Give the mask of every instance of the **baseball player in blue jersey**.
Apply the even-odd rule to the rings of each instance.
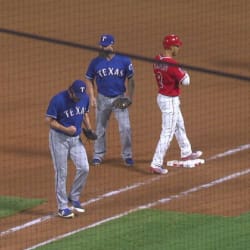
[[[80,135],[82,131],[82,125],[91,130],[90,120],[88,115],[89,107],[89,97],[86,93],[86,83],[80,80],[75,80],[68,89],[57,94],[52,98],[49,104],[46,115],[46,119],[50,127],[49,138],[49,146],[53,162],[55,173],[55,182],[56,196],[58,208],[58,215],[65,218],[74,218],[74,210],[78,212],[85,212],[79,200],[81,191],[86,183],[89,170],[89,165],[85,148],[80,139]],[[67,170],[67,162],[69,156],[76,166],[76,175],[70,191],[68,195],[66,190]],[[71,202],[72,208],[67,206]]]
[[[101,164],[104,158],[106,151],[106,138],[105,138],[107,123],[112,112],[113,112],[118,123],[122,147],[122,158],[126,166],[133,166],[134,163],[132,155],[131,134],[131,129],[129,116],[129,112],[127,108],[121,109],[113,106],[112,103],[119,97],[127,96],[132,104],[135,83],[134,80],[134,70],[130,58],[116,54],[114,52],[113,46],[115,42],[114,37],[109,34],[103,34],[100,38],[99,45],[102,50],[97,57],[92,60],[89,65],[86,74],[86,82],[90,97],[91,105],[96,107],[96,129],[97,139],[94,145],[94,154],[92,164],[96,166]],[[97,98],[95,97],[94,90],[95,85],[97,88]]]

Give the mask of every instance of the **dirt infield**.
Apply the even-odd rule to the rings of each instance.
[[[136,75],[136,90],[134,102],[130,110],[133,133],[133,146],[135,167],[130,169],[124,167],[121,159],[117,125],[112,116],[108,132],[108,152],[102,167],[92,167],[82,201],[96,200],[86,204],[86,213],[71,220],[64,220],[54,216],[56,205],[54,191],[54,173],[48,147],[48,130],[44,117],[49,99],[58,91],[66,88],[75,79],[83,77],[90,59],[95,56],[94,52],[0,33],[1,64],[0,80],[2,88],[0,102],[2,118],[0,122],[2,133],[0,144],[1,169],[0,182],[1,195],[41,198],[48,199],[47,203],[34,209],[1,220],[0,231],[7,233],[1,237],[0,249],[23,249],[54,237],[144,205],[150,204],[164,198],[178,196],[169,202],[154,207],[167,210],[233,216],[248,212],[250,208],[250,201],[246,198],[249,193],[249,174],[241,175],[208,188],[198,188],[219,179],[249,169],[249,148],[239,147],[250,143],[250,87],[249,82],[190,71],[191,86],[182,91],[182,109],[188,134],[194,149],[204,150],[204,158],[208,160],[204,166],[192,169],[170,168],[167,176],[157,176],[149,173],[148,169],[160,132],[160,113],[156,104],[156,88],[152,73],[152,65],[146,62],[134,60]],[[152,57],[161,51],[161,40],[166,33],[176,33],[182,38],[184,45],[178,58],[181,63],[249,76],[249,55],[248,51],[250,35],[248,28],[250,24],[250,1],[243,0],[175,1],[169,7],[164,0],[157,0],[157,6],[148,0],[140,1],[97,1],[68,1],[64,0],[46,1],[37,0],[35,6],[32,0],[18,1],[14,0],[1,2],[0,21],[2,28],[26,32],[88,45],[95,46],[100,34],[106,32],[114,34],[118,51]],[[171,160],[179,157],[179,148],[174,140],[165,160]],[[49,215],[49,219],[23,229],[15,227]],[[70,162],[69,171],[69,181],[73,181],[74,169]],[[92,155],[92,145],[86,142],[87,151],[90,159]],[[180,194],[193,188],[198,189],[185,195]],[[94,110],[91,110],[91,117],[94,124]],[[229,150],[235,150],[223,155],[217,155]],[[15,232],[8,232],[12,228],[20,229]],[[108,193],[119,190],[118,194]]]

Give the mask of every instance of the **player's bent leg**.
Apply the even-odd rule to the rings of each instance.
[[[66,207],[68,202],[66,187],[67,169],[67,164],[68,150],[69,150],[65,135],[59,133],[53,130],[50,130],[49,139],[49,146],[52,158],[54,168],[55,172],[55,185],[56,197],[58,209]]]
[[[180,108],[178,106],[177,120],[175,132],[175,136],[181,152],[181,157],[185,157],[191,154],[192,152],[192,150],[190,142],[187,136],[185,128],[184,121]]]

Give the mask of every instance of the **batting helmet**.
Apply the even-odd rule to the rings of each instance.
[[[168,49],[172,46],[180,46],[182,45],[182,41],[180,39],[177,35],[171,34],[172,35],[168,35],[164,37],[163,41],[163,45],[164,49]]]

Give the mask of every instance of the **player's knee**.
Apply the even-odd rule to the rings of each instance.
[[[84,175],[89,173],[89,164],[87,163],[83,163],[81,164],[77,167],[77,171],[79,175]]]
[[[129,127],[124,127],[120,129],[120,134],[126,135],[130,135],[131,133],[131,128]]]

